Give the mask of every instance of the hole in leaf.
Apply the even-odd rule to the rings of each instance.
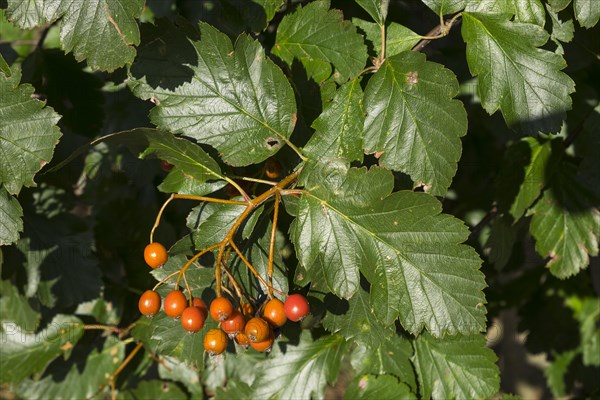
[[[280,141],[277,139],[272,137],[268,137],[266,141],[267,147],[270,151],[271,150],[280,146]]]

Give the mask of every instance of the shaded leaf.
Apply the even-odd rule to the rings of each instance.
[[[512,250],[517,238],[517,227],[513,225],[508,217],[504,216],[497,216],[492,223],[491,228],[490,235],[486,243],[486,250],[489,250],[489,259],[497,270],[503,269],[509,261],[512,254]]]
[[[103,284],[97,260],[92,251],[92,235],[82,221],[68,214],[62,214],[51,219],[30,217],[23,236],[17,244],[17,248],[24,254],[31,285],[27,290],[27,296],[33,296],[36,292],[41,293],[47,290],[51,297],[51,303],[44,305],[51,306],[67,307],[98,298]]]
[[[540,26],[509,21],[509,14],[489,15],[478,13],[463,13],[462,35],[467,44],[467,59],[471,73],[479,77],[478,92],[483,106],[487,112],[491,114],[500,109],[508,125],[517,127],[528,134],[535,134],[539,132],[554,133],[559,131],[566,111],[571,108],[572,101],[569,95],[575,91],[574,83],[569,76],[560,71],[567,65],[561,55],[539,48],[547,42],[549,36]]]
[[[93,349],[86,359],[82,366],[72,365],[62,380],[57,382],[51,373],[37,381],[25,380],[18,388],[17,393],[24,398],[44,400],[49,398],[60,399],[87,399],[92,397],[106,381],[108,376],[112,375],[120,365],[125,356],[125,344],[113,336],[109,336],[104,343],[102,349]]]
[[[600,234],[600,212],[593,196],[588,190],[576,177],[574,170],[567,164],[562,167],[555,176],[550,188],[545,190],[543,196],[529,212],[532,217],[530,231],[536,242],[535,246],[537,253],[541,256],[550,258],[546,265],[552,274],[562,279],[574,275],[589,265],[589,255],[594,256],[598,254],[598,238]]]
[[[171,400],[184,400],[189,398],[175,383],[166,381],[154,380],[149,381],[141,381],[134,389],[130,389],[122,393],[122,398],[128,400],[149,400],[161,398],[167,398]]]
[[[41,315],[33,309],[29,303],[27,298],[19,293],[18,289],[9,281],[0,281],[0,295],[2,296],[0,299],[0,314],[3,319],[11,321],[26,331],[33,331],[37,330]]]
[[[0,368],[3,372],[0,376],[0,383],[18,383],[33,373],[42,372],[51,361],[63,354],[67,354],[70,350],[79,340],[83,334],[82,322],[74,316],[56,315],[43,331],[35,334],[24,330],[11,321],[2,321],[0,336],[2,343],[0,347]]]
[[[369,374],[376,375],[389,374],[398,377],[400,381],[408,385],[413,393],[417,393],[417,386],[415,372],[410,360],[413,355],[413,349],[410,342],[402,337],[394,335],[391,336],[378,347],[374,348],[358,345],[352,354],[351,362],[353,367],[357,374]]]
[[[331,102],[325,106],[323,112],[311,125],[316,131],[304,148],[305,154],[314,159],[338,158],[349,162],[357,160],[362,161],[363,157],[361,133],[364,121],[364,112],[362,106],[363,94],[359,79],[355,78],[342,86],[337,90],[335,96]]]
[[[567,392],[565,386],[565,375],[569,372],[569,367],[572,362],[579,353],[579,351],[576,350],[572,351],[568,351],[556,356],[550,365],[544,369],[544,374],[547,380],[548,385],[553,395],[557,398],[563,397],[567,395]]]
[[[23,232],[23,223],[22,219],[23,215],[23,211],[17,199],[9,194],[3,186],[0,186],[0,246],[7,245],[13,243],[19,239],[19,232]]]
[[[329,331],[333,333],[339,333],[347,339],[359,343],[363,343],[372,349],[377,348],[391,336],[395,334],[394,326],[385,326],[378,320],[373,311],[370,303],[369,294],[361,289],[359,289],[348,302],[348,309],[342,314],[338,315],[335,311],[327,313],[325,317],[322,321],[323,326]]]
[[[166,193],[175,193],[199,196],[204,196],[214,192],[226,186],[227,182],[222,180],[201,182],[193,177],[192,175],[187,174],[180,168],[176,167],[167,175],[162,183],[158,187],[159,190]]]
[[[61,18],[60,25],[60,38],[63,49],[67,52],[73,52],[77,61],[87,60],[87,64],[94,69],[112,71],[124,65],[133,61],[136,53],[134,46],[140,43],[140,35],[136,19],[143,12],[144,0],[113,1],[99,0],[87,0],[74,6],[72,0],[8,0],[8,15],[10,20],[20,27],[25,29],[40,26]]]
[[[344,395],[344,399],[417,399],[416,395],[412,393],[407,385],[399,381],[396,377],[389,375],[362,375],[355,378],[348,386]]]
[[[148,147],[141,155],[142,158],[147,156],[153,154],[181,169],[182,172],[202,183],[212,179],[223,179],[220,168],[216,161],[211,158],[202,148],[187,140],[175,137],[171,134],[166,132],[149,131],[145,133],[149,143]]]
[[[482,335],[452,337],[448,336],[441,340],[436,339],[426,333],[416,338],[413,342],[415,353],[412,359],[419,378],[420,393],[425,398],[439,399],[458,398],[491,398],[499,389],[499,370],[495,363],[497,358],[493,351],[485,346],[485,339]]]
[[[371,284],[371,305],[379,319],[385,324],[390,324],[399,317],[402,325],[416,335],[424,326],[437,337],[444,333],[477,332],[484,329],[485,301],[481,291],[485,286],[483,276],[478,270],[481,261],[472,248],[460,244],[468,237],[468,230],[459,220],[441,213],[441,204],[429,194],[404,191],[391,194],[392,177],[390,172],[380,168],[345,169],[338,167],[323,170],[323,179],[314,179],[315,184],[306,188],[311,194],[302,196],[298,206],[298,215],[290,231],[298,258],[311,277],[322,273],[329,290],[341,297],[349,298],[356,292],[359,282],[359,270]]]
[[[153,92],[158,105],[150,112],[151,120],[162,129],[187,136],[216,148],[225,162],[237,166],[247,165],[260,162],[273,155],[287,142],[296,123],[296,106],[291,86],[279,68],[267,58],[260,43],[243,34],[238,39],[234,50],[229,38],[209,25],[201,23],[201,42],[192,42],[198,55],[198,65],[192,67],[194,74],[191,82],[185,82],[173,91],[158,89]]]
[[[334,383],[339,373],[342,359],[348,344],[340,335],[325,336],[313,342],[309,331],[304,331],[299,344],[295,345],[281,341],[276,342],[273,350],[261,367],[261,372],[252,386],[255,390],[254,398],[270,398],[274,397],[300,399],[323,398],[323,392],[327,383]]]
[[[333,79],[340,84],[358,75],[364,67],[367,57],[366,47],[361,36],[356,32],[356,28],[349,21],[345,21],[340,10],[329,10],[330,4],[329,0],[319,0],[297,8],[295,12],[285,16],[278,27],[276,41],[272,52],[291,66],[294,58],[298,59],[304,66],[309,77],[320,83],[328,78],[332,73],[331,64],[335,69]]]
[[[411,176],[416,185],[423,185],[426,191],[436,195],[445,194],[457,169],[457,162],[460,157],[462,147],[460,139],[467,131],[467,118],[465,110],[461,102],[452,98],[458,94],[459,88],[455,75],[441,65],[426,61],[424,53],[405,52],[387,59],[379,70],[368,82],[364,96],[364,107],[367,112],[364,127],[364,145],[366,153],[378,153],[380,165],[406,173]]]
[[[268,22],[272,20],[276,12],[285,4],[284,0],[254,0],[250,1],[244,0],[224,0],[228,3],[235,7],[238,11],[244,22],[253,32],[261,32],[267,27]]]
[[[580,338],[580,346],[583,357],[583,364],[587,366],[600,366],[600,300],[596,298],[581,298],[574,296],[566,300],[568,305],[574,312],[575,317],[579,323]]]
[[[552,162],[552,141],[543,141],[533,138],[524,138],[507,149],[504,163],[497,179],[497,196],[500,210],[510,213],[515,221],[519,220],[527,210],[541,194],[542,190],[548,183],[554,166]]]
[[[60,131],[56,124],[61,117],[50,107],[44,107],[44,102],[32,98],[35,89],[29,84],[19,85],[21,75],[19,70],[15,68],[10,77],[0,73],[0,138],[0,182],[10,194],[18,194],[23,186],[35,186],[33,179],[34,175],[46,164],[52,159],[54,149],[61,135]]]

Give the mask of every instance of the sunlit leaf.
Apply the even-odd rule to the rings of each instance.
[[[239,37],[233,49],[230,38],[209,25],[201,23],[201,42],[192,42],[198,55],[198,65],[191,67],[194,73],[191,82],[186,82],[172,91],[158,88],[154,93],[158,105],[151,112],[151,120],[162,129],[187,136],[216,148],[225,162],[237,166],[260,162],[273,155],[287,142],[296,123],[296,108],[294,96],[290,85],[280,69],[268,58],[259,42],[244,34]]]
[[[416,338],[414,342],[415,353],[413,361],[419,380],[420,392],[423,398],[441,399],[456,398],[488,398],[494,395],[499,389],[499,370],[495,362],[497,358],[493,350],[486,348],[484,337],[480,335],[474,336],[468,336],[446,337],[441,340],[436,339],[427,334],[423,334]]]
[[[538,25],[514,22],[508,19],[510,15],[503,14],[493,15],[478,13],[463,13],[462,35],[467,44],[467,60],[472,74],[479,77],[478,92],[483,106],[487,112],[491,114],[500,109],[508,126],[517,127],[527,133],[534,134],[538,132],[555,133],[559,131],[566,111],[570,109],[572,103],[570,95],[575,90],[574,83],[568,75],[561,71],[567,65],[560,55],[541,48],[550,36]]]
[[[363,42],[362,37],[356,32],[356,28],[348,21],[344,20],[340,10],[329,10],[330,4],[329,0],[319,0],[297,8],[295,12],[284,17],[277,30],[277,36],[273,52],[290,66],[295,58],[303,64],[309,76],[319,83],[327,79],[333,73],[334,80],[340,83],[357,76],[364,67],[367,57],[366,47]]]
[[[379,70],[368,82],[364,96],[364,107],[367,112],[364,127],[364,145],[366,153],[375,153],[379,160],[380,165],[406,173],[411,176],[416,185],[423,185],[426,191],[436,195],[445,194],[457,169],[457,162],[460,157],[462,148],[460,139],[467,131],[467,118],[465,110],[461,102],[452,98],[458,94],[459,87],[455,76],[451,71],[438,64],[426,61],[424,54],[412,52],[404,52],[387,59]]]
[[[78,62],[85,59],[92,68],[107,71],[112,71],[132,61],[136,53],[134,46],[139,44],[140,36],[136,19],[140,17],[144,4],[144,0],[113,1],[109,0],[87,0],[74,5],[72,0],[8,0],[8,18],[21,28],[33,28],[60,19],[60,38],[63,49],[67,52],[73,51]]]

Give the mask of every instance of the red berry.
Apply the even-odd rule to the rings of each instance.
[[[214,300],[213,300],[210,306],[210,314],[212,318],[216,321],[223,321],[227,319],[232,314],[234,309],[232,304],[227,298],[223,297],[218,297]]]
[[[226,320],[221,323],[221,329],[226,333],[230,335],[234,335],[238,333],[244,329],[245,325],[245,319],[243,315],[238,311],[234,310],[232,314]]]
[[[138,306],[141,313],[147,317],[151,317],[157,314],[160,309],[161,303],[161,299],[159,294],[151,290],[146,290],[142,295],[139,300]]]
[[[284,308],[284,303],[278,299],[274,298],[267,302],[264,308],[263,313],[263,318],[273,326],[276,327],[280,327],[284,325],[287,320],[287,317]]]
[[[215,355],[220,354],[224,352],[227,346],[228,340],[227,336],[222,330],[218,329],[210,329],[206,334],[204,338],[204,347],[205,351],[211,355]]]
[[[237,344],[242,346],[247,347],[250,343],[248,336],[243,332],[240,332],[235,335],[235,340]]]
[[[201,298],[195,297],[192,300],[192,305],[195,307],[199,308],[202,312],[204,316],[204,319],[206,319],[208,315],[208,308],[205,303]]]
[[[281,174],[281,164],[276,159],[270,158],[265,162],[264,169],[265,174],[268,178],[273,179],[279,178]]]
[[[165,264],[168,258],[167,251],[165,247],[161,244],[157,242],[154,242],[147,245],[144,250],[144,258],[146,263],[152,268],[156,268],[161,266]]]
[[[166,172],[169,172],[173,169],[174,165],[165,160],[161,160],[160,163],[161,169]]]
[[[310,313],[310,308],[309,304],[307,300],[303,295],[299,294],[292,294],[285,300],[284,307],[285,313],[288,319],[295,322],[300,321]]]
[[[268,335],[267,339],[261,342],[250,342],[250,346],[254,349],[260,352],[266,352],[270,351],[272,346],[274,342],[274,335],[272,331],[271,331],[269,337]]]
[[[256,317],[249,320],[246,324],[244,329],[245,333],[248,337],[251,343],[262,342],[268,338],[271,331],[271,327],[269,325],[265,320],[261,318]]]
[[[186,330],[190,332],[198,332],[203,328],[205,320],[205,316],[199,308],[192,306],[186,308],[183,312],[181,316],[181,321],[182,327]]]
[[[187,306],[187,300],[185,296],[181,291],[177,290],[172,290],[166,297],[164,301],[164,310],[167,315],[173,318],[177,318],[180,317]]]

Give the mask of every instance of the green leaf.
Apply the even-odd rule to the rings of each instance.
[[[143,317],[139,319],[135,327],[132,331],[132,336],[137,340],[144,342],[144,345],[153,353],[165,356],[170,356],[182,361],[192,364],[201,369],[203,365],[203,357],[204,353],[203,338],[208,330],[216,327],[216,323],[211,318],[207,318],[203,328],[200,332],[192,334],[183,329],[180,320],[168,317],[165,313],[161,312],[151,318]]]
[[[141,381],[135,389],[130,389],[122,393],[122,398],[126,400],[141,400],[145,399],[149,400],[161,398],[166,398],[174,400],[184,400],[189,398],[175,383],[166,381],[154,380],[149,381]]]
[[[215,399],[217,400],[221,400],[241,399],[250,398],[249,394],[253,392],[251,387],[247,384],[243,382],[238,382],[234,380],[227,379],[227,383],[225,387],[220,386],[216,388]]]
[[[61,18],[60,35],[63,49],[67,52],[73,52],[78,61],[86,60],[88,65],[92,68],[110,72],[124,65],[133,61],[136,53],[134,46],[140,43],[140,35],[136,19],[143,12],[144,0],[113,1],[107,0],[89,0],[74,6],[72,0],[8,0],[8,15],[10,20],[21,28],[30,28],[37,27]]]
[[[437,337],[445,333],[469,333],[483,330],[485,318],[484,296],[481,291],[485,286],[483,275],[478,270],[481,261],[472,248],[460,244],[468,238],[468,230],[459,220],[441,213],[441,204],[429,194],[403,191],[389,195],[392,188],[392,174],[378,167],[345,170],[337,165],[336,169],[325,169],[322,179],[314,179],[315,185],[306,188],[311,194],[302,196],[298,206],[298,215],[290,230],[298,259],[312,277],[322,275],[331,292],[348,299],[357,291],[359,283],[359,270],[371,284],[371,306],[378,318],[385,324],[390,324],[399,317],[404,328],[414,334],[419,333],[424,325]]]
[[[410,342],[402,337],[396,335],[392,335],[378,347],[374,348],[365,346],[359,344],[353,352],[351,360],[352,366],[357,374],[369,374],[376,375],[389,374],[398,377],[400,381],[408,385],[413,393],[417,393],[417,386],[415,373],[410,360],[413,355],[413,349]]]
[[[158,187],[159,190],[166,193],[175,193],[199,196],[204,196],[214,192],[226,186],[227,182],[222,180],[201,182],[196,179],[192,176],[186,173],[180,168],[175,167],[165,178],[163,182]]]
[[[560,71],[567,65],[561,55],[539,48],[547,42],[549,36],[539,25],[511,22],[508,15],[489,15],[478,13],[463,13],[462,35],[467,45],[467,59],[471,73],[479,78],[478,91],[484,109],[490,114],[500,109],[508,125],[517,127],[526,133],[535,134],[539,132],[554,133],[559,131],[566,111],[571,108],[572,102],[569,94],[575,92],[574,83],[569,76]]]
[[[341,83],[357,76],[364,67],[367,59],[367,52],[361,35],[356,32],[356,28],[348,21],[344,20],[342,12],[338,10],[329,10],[330,4],[329,0],[319,0],[297,8],[294,13],[285,16],[278,27],[276,41],[272,52],[291,66],[295,57],[303,64],[309,77],[320,83],[330,77],[332,72],[330,64],[335,68],[333,77],[336,82]]]
[[[583,184],[577,179],[574,169],[565,163],[560,169],[551,183],[550,188],[545,190],[543,196],[528,214],[532,216],[530,231],[536,242],[535,246],[537,253],[541,256],[550,258],[546,265],[552,274],[562,279],[574,275],[589,265],[589,258],[588,254],[594,256],[598,254],[598,238],[600,234],[600,214],[593,196]]]
[[[325,336],[313,342],[309,331],[303,331],[298,345],[293,345],[279,340],[274,346],[273,350],[261,367],[261,373],[251,386],[255,389],[254,398],[308,399],[315,398],[322,398],[326,385],[334,383],[339,373],[342,359],[348,344],[340,335]]]
[[[33,179],[34,175],[46,164],[51,160],[54,149],[61,135],[60,131],[56,124],[61,117],[50,107],[44,107],[45,103],[33,98],[34,88],[28,84],[19,85],[21,75],[19,70],[15,68],[10,78],[0,73],[0,128],[0,185],[3,185],[10,194],[18,194],[23,186],[35,186]],[[12,216],[11,220],[15,219],[15,206],[13,205]]]
[[[192,394],[192,398],[202,398],[203,386],[199,384],[199,371],[192,366],[173,357],[165,356],[162,358],[163,362],[158,365],[158,370],[160,378],[180,382],[184,385],[187,390]]]
[[[517,238],[517,227],[511,223],[511,220],[505,216],[497,216],[492,223],[490,234],[486,244],[486,251],[489,250],[489,259],[494,265],[497,270],[502,270],[506,265],[512,255],[512,250]]]
[[[364,96],[364,108],[367,112],[364,127],[364,144],[366,153],[377,153],[380,165],[406,173],[411,176],[417,186],[423,185],[426,191],[436,195],[445,194],[456,171],[462,148],[460,139],[467,131],[467,114],[461,102],[452,98],[459,93],[459,86],[455,76],[451,71],[438,64],[426,61],[424,54],[413,52],[405,52],[387,59],[379,70],[368,82]]]
[[[419,378],[420,393],[423,398],[441,399],[458,398],[489,398],[499,391],[499,370],[495,363],[497,358],[494,352],[485,346],[485,340],[483,335],[446,337],[440,341],[427,334],[423,334],[415,339],[414,344],[415,354],[412,359]]]
[[[428,7],[438,15],[442,15],[453,14],[462,10],[466,7],[467,0],[422,0]]]
[[[548,2],[551,8],[556,12],[562,11],[564,9],[571,3],[571,0],[548,0]]]
[[[558,13],[553,11],[549,5],[546,5],[547,11],[551,19],[552,23],[552,31],[551,36],[554,40],[558,40],[562,42],[566,43],[570,42],[573,38],[575,29],[574,24],[572,18],[564,22],[559,19]]]
[[[181,169],[182,173],[186,174],[202,184],[208,180],[225,179],[221,174],[221,170],[217,162],[210,157],[202,148],[187,140],[174,137],[171,133],[163,132],[148,131],[146,134],[149,144],[147,149],[139,156],[143,158],[153,154]]]
[[[0,368],[3,372],[0,376],[0,383],[18,383],[33,373],[42,372],[51,361],[63,354],[67,353],[79,340],[83,334],[82,321],[72,316],[56,315],[44,330],[36,334],[25,331],[14,323],[9,321],[2,321],[0,336],[2,344],[0,348]]]
[[[468,2],[465,11],[472,12],[477,12],[485,14],[507,14],[514,15],[514,5],[513,0],[467,0]]]
[[[247,165],[260,162],[275,154],[287,142],[296,123],[296,106],[291,86],[279,68],[267,58],[260,43],[243,34],[237,39],[235,51],[228,37],[209,25],[200,23],[202,41],[193,43],[198,55],[198,65],[192,67],[194,74],[191,82],[184,83],[173,91],[158,89],[153,92],[158,105],[151,111],[151,121],[162,129],[187,136],[216,148],[225,162],[237,166]]]
[[[3,186],[0,186],[0,246],[8,245],[15,242],[19,239],[19,232],[23,232],[23,223],[22,219],[23,215],[23,211],[17,199],[10,195]]]
[[[530,206],[537,200],[550,177],[553,168],[552,157],[552,141],[544,141],[534,138],[523,138],[522,140],[514,144],[507,149],[504,163],[497,179],[497,195],[500,211],[510,213],[515,221],[519,220]]]
[[[51,374],[46,375],[43,379],[35,381],[26,380],[19,385],[17,392],[21,398],[45,400],[49,398],[60,399],[88,399],[97,394],[98,390],[117,369],[125,357],[125,344],[113,336],[108,336],[101,349],[93,349],[82,365],[74,364],[65,372],[66,376],[57,382]]]
[[[52,299],[50,306],[67,307],[98,298],[103,284],[97,259],[91,251],[93,243],[91,233],[81,220],[69,214],[62,214],[56,217],[48,219],[30,216],[23,237],[17,242],[17,248],[24,254],[26,262],[25,266],[28,272],[32,286],[27,289],[27,296],[31,297],[37,292],[48,291]]]
[[[13,322],[20,327],[27,331],[35,331],[38,327],[39,322],[41,317],[39,313],[34,310],[29,303],[27,298],[19,293],[18,289],[8,281],[0,281],[0,295],[2,296],[0,299],[0,314],[2,318]]]
[[[567,300],[567,305],[573,309],[575,316],[579,323],[579,328],[581,337],[580,346],[583,356],[583,364],[587,366],[600,366],[600,300],[596,298],[581,298],[573,296]]]
[[[398,54],[402,52],[410,50],[421,40],[421,36],[404,26],[394,22],[386,24],[386,57],[390,57]],[[377,24],[354,18],[352,20],[353,24],[364,31],[366,36],[367,40],[371,42],[378,56],[380,56],[382,51],[381,44],[381,32],[380,28]]]
[[[512,0],[514,5],[515,19],[516,22],[527,23],[535,24],[543,28],[545,24],[545,14],[544,7],[540,0]]]
[[[386,326],[381,323],[374,314],[370,303],[369,294],[360,288],[347,303],[347,309],[344,313],[328,312],[322,322],[323,326],[329,331],[333,333],[339,333],[347,339],[359,343],[364,343],[369,347],[373,349],[377,348],[391,336],[395,334],[394,325]]]
[[[344,395],[344,399],[417,399],[416,395],[412,393],[407,385],[401,382],[395,377],[391,375],[365,375],[361,376],[357,376],[348,386]]]
[[[332,158],[338,158],[348,162],[355,161],[363,161],[363,148],[361,131],[364,121],[364,112],[362,106],[363,93],[360,84],[360,79],[355,78],[342,86],[337,90],[335,96],[331,102],[325,106],[323,112],[312,124],[315,132],[303,150],[310,157],[314,160]]]
[[[572,362],[579,353],[578,349],[572,351],[568,351],[556,356],[553,361],[548,367],[544,369],[544,374],[547,380],[548,385],[553,394],[557,399],[566,396],[567,392],[565,386],[565,375],[569,372],[569,367]]]
[[[369,13],[369,14],[378,25],[383,25],[387,17],[389,2],[389,0],[356,0],[356,3],[360,5],[363,9]]]
[[[576,18],[582,27],[590,29],[595,26],[598,22],[600,18],[600,8],[596,0],[575,0],[573,5]]]
[[[7,63],[3,56],[0,53],[0,73],[6,76],[6,77],[10,77],[12,74],[12,72],[9,65]]]

